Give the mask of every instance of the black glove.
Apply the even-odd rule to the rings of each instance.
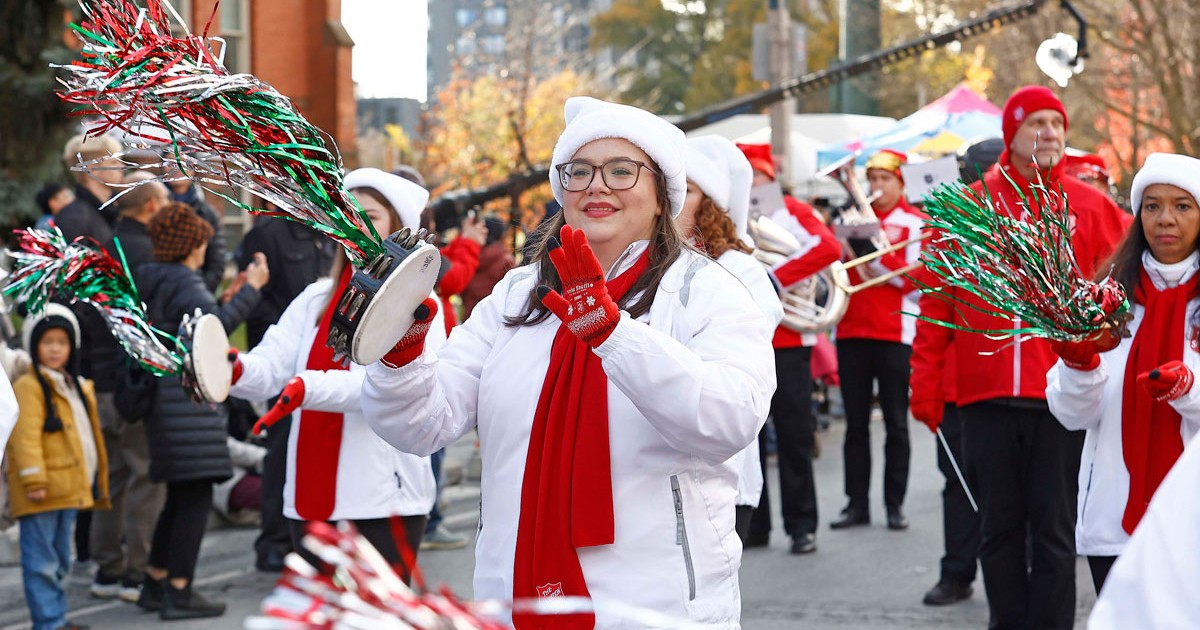
[[[848,238],[847,240],[850,247],[855,255],[857,259],[875,252],[876,248],[871,239],[859,238]]]

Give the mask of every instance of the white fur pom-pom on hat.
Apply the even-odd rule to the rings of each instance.
[[[1184,155],[1164,153],[1152,153],[1146,159],[1142,167],[1133,179],[1130,201],[1135,215],[1140,213],[1142,198],[1147,187],[1154,184],[1169,184],[1184,190],[1190,194],[1196,202],[1200,204],[1200,160]]]
[[[564,191],[559,180],[556,166],[570,161],[581,147],[592,141],[605,138],[617,138],[627,140],[645,152],[655,162],[653,166],[665,177],[672,216],[677,216],[682,209],[686,193],[686,181],[684,156],[685,136],[678,128],[658,116],[634,107],[603,101],[589,97],[571,97],[566,102],[564,108],[566,126],[555,145],[549,178],[554,196],[560,204],[564,204]]]
[[[738,235],[749,242],[747,229],[750,193],[753,183],[754,173],[750,163],[736,144],[720,136],[708,135],[688,139],[687,143],[690,149],[703,155],[713,164],[718,165],[724,186],[723,192],[720,184],[716,184],[711,192],[702,181],[693,176],[691,162],[688,163],[687,177],[695,183],[724,210],[728,213],[736,228]],[[709,176],[701,174],[701,179]]]
[[[393,207],[403,226],[413,230],[420,229],[420,218],[429,198],[429,192],[417,184],[405,178],[374,168],[361,168],[350,172],[344,179],[344,185],[347,190],[352,191],[357,188],[371,188],[383,195]],[[381,234],[379,237],[386,238],[388,234]]]

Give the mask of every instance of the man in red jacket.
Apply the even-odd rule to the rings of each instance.
[[[773,338],[778,388],[772,398],[770,412],[776,432],[782,515],[786,532],[791,538],[790,552],[794,554],[810,553],[816,550],[817,503],[812,463],[815,426],[812,402],[811,354],[817,335],[800,333],[780,325]],[[768,272],[778,291],[783,291],[825,268],[838,259],[840,247],[835,237],[820,220],[811,206],[785,194],[785,208],[778,208],[766,216],[792,234],[801,247]],[[771,526],[764,436],[760,434],[759,444],[764,483],[757,508],[752,512],[745,547],[767,546]],[[767,184],[775,179],[776,171],[769,144],[738,145],[754,168],[754,185]]]
[[[968,478],[973,480],[981,518],[980,562],[990,609],[990,628],[1071,628],[1075,606],[1075,562],[1074,539],[1078,470],[1083,434],[1066,431],[1050,413],[1045,401],[1046,373],[1057,359],[1045,340],[1020,336],[1013,340],[995,340],[981,334],[943,327],[919,321],[912,362],[912,414],[934,430],[941,421],[943,405],[941,394],[946,353],[952,340],[957,363],[957,400],[963,424],[963,444]],[[1077,179],[1062,174],[1067,118],[1062,102],[1048,89],[1029,85],[1015,92],[1005,104],[1002,121],[1006,151],[977,188],[986,187],[998,211],[1014,217],[1029,217],[1031,212],[1020,200],[1039,179],[1068,198],[1076,259],[1084,275],[1094,276],[1115,247],[1131,220],[1111,200]],[[921,315],[972,330],[1018,328],[1019,320],[990,315],[931,296],[921,297]],[[965,291],[952,289],[953,297],[978,306],[984,305]],[[1033,556],[1026,555],[1026,536]]]
[[[909,523],[901,511],[906,492],[911,452],[908,428],[908,382],[911,345],[915,331],[916,287],[902,276],[851,295],[846,313],[836,328],[839,374],[847,424],[844,446],[844,481],[848,504],[830,527],[838,529],[868,524],[871,457],[869,422],[876,384],[886,432],[883,492],[889,530],[905,530]],[[886,149],[872,156],[865,165],[871,192],[877,195],[871,205],[887,241],[893,245],[918,237],[927,217],[907,202],[900,167],[907,162],[907,155]],[[849,269],[850,282],[855,285],[918,262],[920,251],[919,240],[868,263]],[[869,240],[849,239],[853,257],[863,256],[875,249]]]

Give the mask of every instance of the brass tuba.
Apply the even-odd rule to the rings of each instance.
[[[842,318],[848,305],[848,295],[842,287],[848,283],[845,269],[831,266],[783,290],[780,296],[784,312],[781,324],[787,328],[802,333],[818,333],[828,331]],[[748,221],[748,231],[755,244],[754,257],[769,270],[775,267],[796,252],[802,246],[792,234],[764,215]],[[843,278],[835,278],[839,273]]]

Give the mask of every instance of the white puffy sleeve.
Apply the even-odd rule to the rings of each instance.
[[[299,356],[309,353],[310,347],[300,343],[317,324],[320,308],[327,300],[332,281],[328,279],[321,279],[309,285],[290,303],[276,323],[269,327],[260,343],[251,350],[240,355],[243,372],[237,383],[232,386],[230,392],[232,396],[249,400],[266,400],[278,394],[292,377],[296,375]]]
[[[1092,371],[1082,371],[1067,367],[1060,358],[1047,374],[1046,398],[1050,411],[1067,430],[1079,430],[1094,429],[1099,425],[1103,412],[1102,401],[1108,378],[1108,366],[1102,356],[1101,365]]]
[[[673,448],[715,464],[726,461],[748,445],[756,436],[765,419],[776,384],[771,334],[774,329],[740,283],[714,264],[698,272],[683,309],[694,327],[690,338],[682,341],[633,319],[625,313],[609,338],[595,350],[611,383],[621,390]],[[660,298],[683,299],[660,289]]]

